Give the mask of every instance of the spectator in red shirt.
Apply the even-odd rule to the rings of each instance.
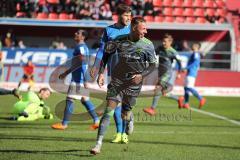
[[[21,86],[22,82],[27,82],[25,81],[29,82],[29,85],[28,90],[30,90],[34,83],[34,69],[35,67],[31,61],[29,60],[25,66],[23,68],[24,74],[21,80],[18,85],[18,88]]]

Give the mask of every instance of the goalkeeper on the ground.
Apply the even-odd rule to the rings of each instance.
[[[53,116],[50,112],[50,108],[47,106],[45,104],[43,100],[45,100],[51,95],[51,91],[47,88],[41,88],[38,94],[37,94],[32,91],[30,91],[23,95],[22,99],[16,103],[15,104],[13,109],[13,113],[14,115],[12,118],[19,121],[33,121],[39,119],[52,119],[53,117]]]

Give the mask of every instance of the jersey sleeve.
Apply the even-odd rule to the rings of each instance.
[[[149,44],[146,51],[147,51],[146,60],[148,63],[156,63],[157,59],[156,57],[156,53],[154,47],[155,46],[151,43],[152,44]]]
[[[142,76],[145,77],[151,73],[151,70],[152,72],[155,68],[156,62],[157,62],[155,50],[153,44],[151,43],[152,44],[148,44],[146,50],[146,54],[147,52],[146,56],[146,60],[148,63],[149,64],[147,68],[142,72]]]
[[[105,43],[108,41],[107,30],[108,29],[104,29],[104,31],[100,41],[100,46],[97,52],[94,64],[95,67],[99,67],[101,60],[104,54],[104,49]]]
[[[173,59],[175,59],[177,63],[178,67],[177,67],[179,72],[180,71],[182,70],[182,66],[181,61],[178,57],[180,57],[177,55],[179,55],[177,51],[175,50],[174,49],[173,55]]]

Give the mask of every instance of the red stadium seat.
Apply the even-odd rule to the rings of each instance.
[[[185,21],[185,22],[190,23],[194,23],[195,22],[195,18],[193,17],[187,17]]]
[[[215,3],[218,8],[223,8],[225,6],[225,2],[222,0],[216,0]]]
[[[178,16],[182,16],[184,12],[183,8],[175,8],[173,14],[173,15]]]
[[[172,0],[163,0],[163,6],[172,6]]]
[[[212,16],[215,14],[215,9],[208,8],[207,10],[206,8],[206,11],[207,15]]]
[[[196,23],[206,23],[207,22],[205,18],[201,17],[198,17],[195,22]]]
[[[191,8],[186,8],[184,11],[184,16],[193,16],[194,12],[195,11]]]
[[[21,17],[25,17],[26,15],[26,13],[24,12],[17,12],[16,15],[16,17],[21,18]]]
[[[183,0],[174,0],[173,5],[173,6],[178,7],[182,7],[183,3]]]
[[[194,13],[195,16],[204,17],[204,9],[200,8],[197,8]]]
[[[223,9],[217,9],[217,12],[220,16],[225,17],[226,15],[226,11]]]
[[[47,0],[48,3],[55,4],[59,4],[59,0]]]
[[[154,22],[154,17],[152,16],[144,16],[144,19],[148,22]]]
[[[226,22],[225,18],[221,17],[223,18],[220,18],[218,22],[221,23],[225,23]]]
[[[47,4],[46,0],[38,0],[38,5],[42,6],[41,5],[43,6]]]
[[[166,16],[164,20],[164,22],[170,22],[170,23],[174,22],[174,17],[170,16]]]
[[[153,4],[154,6],[161,7],[162,5],[162,0],[153,0]]]
[[[36,18],[39,19],[47,19],[48,18],[48,14],[46,13],[38,13]]]
[[[163,22],[164,21],[164,17],[162,16],[156,16],[154,19],[155,22]]]
[[[184,7],[192,7],[193,5],[193,0],[185,0],[183,4]]]
[[[60,13],[59,15],[59,19],[65,20],[69,19],[69,15],[66,13]]]
[[[195,7],[203,7],[204,5],[204,0],[195,0],[194,4],[192,5]]]
[[[48,18],[49,19],[58,19],[58,14],[54,13],[49,13]]]
[[[210,0],[206,0],[204,4],[205,7],[208,8],[214,8],[214,1]]]
[[[180,23],[184,23],[185,19],[184,17],[176,17],[175,22]]]
[[[173,13],[173,8],[167,7],[166,7],[163,12],[164,16],[165,15],[171,16]]]
[[[69,14],[69,19],[76,19],[74,14]]]

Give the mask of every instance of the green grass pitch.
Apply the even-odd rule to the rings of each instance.
[[[10,117],[11,109],[16,100],[13,96],[0,96],[0,160],[40,160],[44,159],[48,160],[55,159],[64,160],[95,159],[99,160],[118,159],[151,160],[149,159],[164,160],[205,160],[209,159],[216,160],[235,160],[240,159],[240,125],[234,124],[226,120],[223,120],[200,113],[186,110],[178,110],[176,102],[163,97],[159,102],[157,116],[153,117],[146,116],[142,111],[143,108],[151,104],[151,98],[139,98],[134,109],[135,121],[135,129],[133,135],[129,136],[130,144],[115,144],[109,143],[115,133],[115,126],[112,120],[104,140],[101,154],[94,156],[90,155],[89,150],[95,143],[97,131],[88,131],[91,121],[75,121],[70,123],[68,129],[64,131],[58,131],[50,129],[50,125],[56,122],[61,122],[58,118],[51,120],[41,120],[33,122],[19,122],[6,120],[6,117]],[[207,97],[207,104],[201,110],[223,116],[236,121],[240,121],[240,99],[227,97]],[[54,94],[46,102],[53,110],[58,102],[65,99],[64,95]],[[85,110],[78,101],[75,106],[76,112],[85,112]],[[197,101],[191,97],[191,102],[192,106],[197,106]],[[101,100],[93,99],[95,105],[99,104]]]

